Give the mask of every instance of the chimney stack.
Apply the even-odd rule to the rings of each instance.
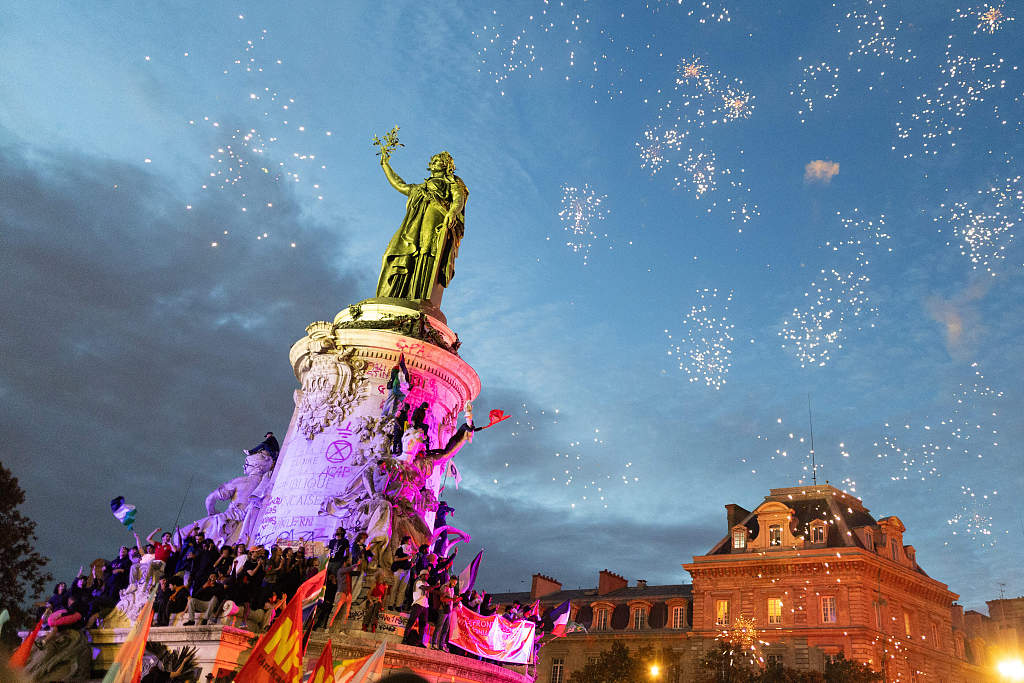
[[[628,582],[624,577],[604,569],[599,574],[598,595],[604,595],[628,587]]]
[[[732,528],[743,521],[750,513],[749,511],[736,504],[727,504],[725,507],[727,511],[727,522],[728,526],[727,531],[727,535],[731,532]]]
[[[531,593],[530,601],[535,601],[548,595],[558,592],[562,590],[562,584],[553,578],[544,575],[539,573],[535,573],[532,578]]]

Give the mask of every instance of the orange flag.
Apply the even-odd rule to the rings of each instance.
[[[335,683],[331,641],[330,638],[325,645],[323,650],[315,665],[309,678],[309,683]]]
[[[16,669],[22,669],[27,665],[30,655],[32,646],[36,640],[42,625],[42,617],[30,633],[13,653],[10,657],[9,662],[10,667]]]
[[[120,647],[113,663],[104,678],[102,683],[139,683],[141,677],[143,656],[152,620],[154,601],[151,596],[127,637]]]
[[[376,651],[364,657],[353,660],[346,660],[334,669],[334,683],[369,683],[371,679],[375,681],[379,679],[383,672],[384,658],[386,650],[386,642],[381,642]]]
[[[301,590],[276,618],[268,631],[259,638],[246,663],[234,679],[240,683],[301,683],[302,675],[302,635]]]

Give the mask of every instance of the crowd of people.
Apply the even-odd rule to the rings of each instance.
[[[321,560],[292,547],[248,548],[243,544],[219,547],[196,526],[176,545],[175,535],[157,528],[142,543],[137,536],[134,547],[121,546],[113,559],[93,562],[87,575],[83,566],[71,584],[60,582],[40,609],[45,624],[55,629],[101,627],[132,582],[149,581],[156,583],[153,626],[168,626],[175,614],[187,613],[183,626],[216,624],[227,615],[266,630],[304,580],[320,572]],[[485,616],[497,613],[511,621],[530,617],[540,626],[540,615],[527,615],[519,602],[504,606],[492,606],[489,593],[473,590],[460,593],[458,577],[451,572],[458,550],[454,548],[449,556],[440,555],[426,544],[416,545],[409,535],[403,538],[388,572],[374,566],[364,532],[349,541],[343,528],[338,528],[327,546],[326,586],[323,602],[318,608],[314,628],[328,628],[339,615],[346,622],[354,605],[363,607],[362,630],[376,633],[382,612],[389,610],[407,613],[403,643],[449,651],[448,638],[451,615],[459,603]]]
[[[186,625],[216,623],[226,602],[235,604],[229,611],[266,627],[303,581],[320,571],[318,558],[306,556],[303,548],[248,548],[243,544],[219,547],[196,526],[188,532],[179,544],[174,543],[172,534],[157,528],[142,543],[136,534],[134,547],[121,546],[113,559],[93,562],[87,575],[81,567],[69,588],[67,582],[59,582],[46,602],[40,605],[40,614],[48,625],[64,628],[91,628],[100,625],[117,606],[130,585],[144,580],[157,584],[154,605],[154,625],[167,626],[173,615],[188,611]]]
[[[266,630],[304,581],[321,571],[320,557],[307,556],[303,547],[248,547],[244,544],[220,546],[196,524],[186,534],[177,529],[174,534],[156,528],[142,543],[136,533],[134,546],[121,546],[115,558],[93,562],[87,575],[82,566],[69,587],[65,581],[58,583],[49,599],[39,607],[44,623],[59,630],[100,627],[115,614],[133,621],[154,587],[153,626],[169,626],[176,615],[187,614],[174,622],[186,626],[216,624],[227,618],[240,625]],[[453,611],[459,603],[485,616],[497,613],[511,621],[529,618],[537,623],[539,641],[540,615],[524,612],[522,605],[492,606],[490,595],[474,590],[460,591],[459,578],[451,572],[459,548],[448,545],[446,519],[455,509],[439,500],[434,528],[443,529],[433,546],[416,543],[409,535],[402,538],[389,567],[367,547],[367,533],[358,533],[351,542],[341,526],[327,544],[326,580],[322,604],[318,607],[314,628],[330,628],[338,616],[346,623],[354,606],[362,607],[362,631],[376,632],[384,610],[407,612],[403,643],[449,651],[448,636]],[[418,407],[408,419],[409,404],[401,403],[403,427],[406,421],[425,432],[426,403]],[[263,452],[276,459],[280,446],[271,431],[262,443],[243,452],[247,455]],[[392,409],[397,408],[403,392],[397,391]],[[407,391],[407,383],[393,382]],[[374,490],[384,487],[374,479]]]

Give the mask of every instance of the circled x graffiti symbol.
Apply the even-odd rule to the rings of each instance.
[[[331,443],[327,448],[325,452],[325,457],[327,461],[334,463],[343,463],[353,454],[353,446],[348,442],[343,440],[339,440]]]

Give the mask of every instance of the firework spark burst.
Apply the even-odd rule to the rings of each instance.
[[[607,217],[609,211],[602,205],[608,195],[599,195],[585,183],[582,188],[566,185],[561,186],[563,193],[561,203],[562,207],[558,214],[564,229],[569,235],[565,245],[575,253],[582,254],[584,265],[588,263],[591,250],[596,240],[608,237],[607,233],[600,234],[594,231],[593,225]]]
[[[693,192],[695,199],[706,201],[705,212],[710,213],[721,204],[728,208],[730,219],[743,225],[759,215],[758,205],[749,199],[750,188],[741,179],[746,170],[741,166],[721,164],[723,145],[714,145],[706,136],[711,135],[711,128],[747,119],[753,114],[755,97],[744,88],[741,79],[729,79],[709,67],[696,55],[681,60],[677,66],[671,93],[658,108],[655,123],[645,129],[636,145],[640,153],[641,168],[648,169],[652,176],[668,166],[679,170],[673,178],[676,186]],[[734,157],[737,165],[743,155],[743,150],[737,147]]]
[[[856,218],[840,217],[842,236],[839,240],[825,242],[820,246],[834,255],[837,263],[820,269],[818,276],[803,294],[805,305],[795,307],[784,321],[778,334],[782,339],[782,348],[791,350],[802,367],[827,365],[836,351],[841,350],[850,332],[874,327],[878,309],[871,301],[869,293],[871,279],[868,273],[874,254],[888,253],[893,250],[883,244],[891,238],[884,230],[885,215],[873,220],[861,218],[855,208]]]
[[[683,330],[679,343],[671,343],[667,355],[679,358],[679,369],[687,375],[689,382],[702,382],[708,387],[719,391],[725,383],[731,365],[734,323],[729,322],[727,315],[733,294],[731,290],[720,299],[717,287],[696,290],[697,301],[683,319]],[[673,340],[673,335],[666,329],[669,341]]]
[[[189,120],[189,124],[212,131],[216,140],[214,149],[208,154],[209,166],[206,182],[201,185],[201,190],[216,190],[234,194],[240,211],[247,214],[276,209],[268,189],[273,185],[287,184],[293,193],[305,187],[305,196],[320,201],[324,196],[319,174],[327,168],[312,149],[316,144],[312,136],[331,137],[331,131],[313,131],[296,116],[296,98],[282,93],[273,82],[281,79],[282,58],[260,56],[269,35],[267,29],[261,29],[255,38],[245,40],[240,53],[223,71],[227,92],[239,94],[240,100],[236,115],[247,121],[245,125],[226,126],[217,116],[206,115]],[[270,239],[270,234],[256,230],[256,240]]]
[[[997,275],[996,265],[1005,259],[1009,248],[1013,244],[1015,227],[1024,219],[1024,188],[1021,176],[1017,175],[994,182],[991,186],[977,190],[969,200],[954,202],[950,206],[940,205],[946,214],[935,218],[936,222],[943,221],[949,225],[961,254],[969,259],[973,270],[983,270],[993,277]]]

